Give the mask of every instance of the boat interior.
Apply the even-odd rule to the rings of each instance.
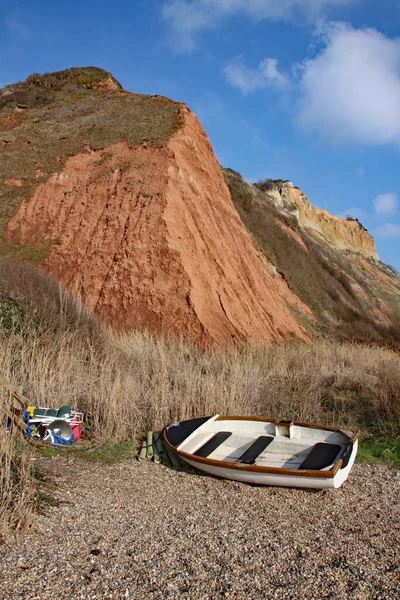
[[[335,431],[298,424],[288,421],[263,421],[222,418],[217,416],[209,418],[197,419],[172,426],[166,433],[168,441],[180,451],[197,457],[241,465],[255,465],[263,467],[310,470],[329,470],[341,457],[343,461],[342,469],[346,465],[351,454],[352,446],[351,439],[355,432],[345,430]]]

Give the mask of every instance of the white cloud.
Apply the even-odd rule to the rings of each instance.
[[[385,225],[381,227],[376,230],[376,236],[383,238],[393,238],[400,237],[400,225],[390,224],[392,223],[386,223]]]
[[[278,70],[278,60],[271,58],[266,58],[261,61],[257,69],[249,69],[243,62],[242,57],[236,57],[225,67],[224,71],[230,83],[235,87],[239,88],[245,94],[255,90],[264,88],[271,85],[280,88],[286,87],[289,83],[288,78]]]
[[[28,33],[28,27],[19,21],[15,19],[7,17],[5,21],[8,28],[15,32],[19,35],[25,37]]]
[[[270,20],[274,21],[304,18],[312,21],[324,14],[328,10],[337,6],[344,6],[353,4],[359,0],[166,0],[162,9],[162,16],[170,25],[174,43],[184,50],[189,51],[195,47],[198,34],[203,31],[214,29],[221,26],[226,20],[237,15],[241,15],[257,22],[264,20]]]
[[[383,193],[385,194],[380,194],[376,197],[374,201],[374,205],[375,213],[379,215],[392,215],[396,213],[397,207],[397,195],[393,193]]]
[[[324,34],[324,47],[316,57],[307,60],[302,64],[300,85],[302,96],[299,106],[298,121],[308,131],[313,130],[328,137],[334,141],[379,144],[400,143],[400,39],[390,39],[373,29],[357,29],[342,23],[330,24]]]

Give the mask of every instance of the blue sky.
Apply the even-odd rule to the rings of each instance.
[[[127,90],[141,93],[162,94],[187,103],[201,119],[222,165],[235,169],[252,182],[267,177],[288,179],[301,188],[315,205],[339,216],[356,215],[375,237],[379,255],[383,261],[400,269],[400,0],[135,0],[50,2],[46,0],[22,1],[0,0],[0,86],[23,79],[32,72],[49,72],[73,66],[96,65],[111,71]]]

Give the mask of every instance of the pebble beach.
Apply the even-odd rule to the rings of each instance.
[[[157,464],[132,460],[110,466],[93,464],[73,458],[59,457],[38,459],[51,493],[59,502],[58,506],[45,505],[28,532],[16,538],[8,536],[0,547],[0,594],[2,598],[44,600],[121,598],[260,599],[265,598],[314,600],[318,598],[371,600],[400,598],[400,471],[382,466],[355,465],[348,480],[339,490],[315,491],[253,486],[210,477],[193,470],[177,471]]]

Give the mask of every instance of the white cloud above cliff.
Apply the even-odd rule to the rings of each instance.
[[[345,218],[349,216],[361,219],[371,219],[375,222],[382,222],[382,219],[390,216],[394,216],[397,212],[398,202],[397,194],[393,193],[381,193],[376,196],[372,204],[372,209],[368,210],[364,207],[352,207],[346,210],[341,216],[341,218]],[[380,228],[380,234],[384,231],[390,232],[393,225],[389,224],[386,224]]]
[[[300,85],[301,98],[298,108],[297,120],[306,131],[315,131],[334,141],[373,144],[400,144],[400,39],[390,39],[374,29],[356,29],[346,24],[329,24],[324,34],[324,45],[319,54],[312,58],[304,61],[300,67]]]
[[[343,219],[350,218],[354,219],[355,218],[362,220],[366,219],[370,217],[370,213],[364,208],[358,206],[352,206],[346,210],[341,214],[337,215]]]
[[[28,28],[26,25],[19,21],[15,19],[8,17],[7,17],[5,21],[6,26],[13,32],[19,35],[25,37],[28,33]]]
[[[382,215],[386,216],[395,214],[397,210],[397,195],[393,193],[384,193],[379,195],[375,198],[374,205],[375,213],[378,215]]]
[[[242,57],[236,57],[225,67],[224,71],[227,78],[231,85],[240,89],[245,95],[258,89],[262,89],[268,87],[275,87],[279,89],[283,89],[289,85],[289,78],[281,72],[278,67],[278,61],[273,58],[266,58],[262,60],[256,69],[248,68],[244,63]]]
[[[327,13],[330,9],[354,4],[357,0],[167,0],[162,7],[162,16],[169,25],[174,45],[185,51],[190,51],[195,48],[199,34],[203,31],[219,28],[229,19],[238,15],[257,23],[264,20],[275,21],[288,21],[292,19],[299,19],[313,22]]]
[[[384,238],[400,238],[400,225],[398,225],[390,223],[386,223],[386,224],[376,230],[375,234],[377,237]]]
[[[318,45],[313,57],[296,64],[286,74],[279,68],[277,59],[268,57],[261,61],[257,68],[248,68],[242,56],[234,58],[223,70],[230,84],[246,94],[272,86],[282,90],[295,90],[298,99],[291,104],[296,107],[292,113],[295,121],[306,133],[315,132],[335,143],[374,145],[400,144],[400,38],[392,39],[373,29],[357,29],[345,23],[331,23],[320,26],[317,37]],[[356,175],[361,176],[366,172],[360,168]]]

